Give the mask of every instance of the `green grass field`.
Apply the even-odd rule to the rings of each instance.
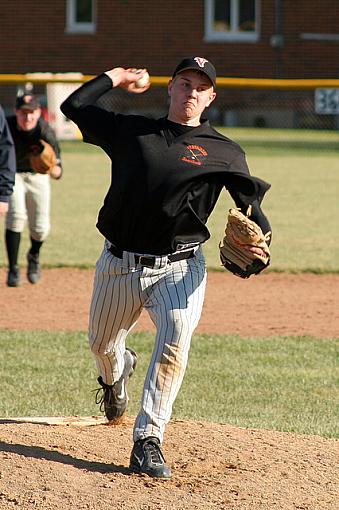
[[[264,428],[308,434],[317,434],[329,437],[339,437],[337,402],[339,397],[337,364],[339,342],[333,339],[320,339],[309,337],[242,338],[234,336],[222,336],[194,335],[188,367],[183,385],[175,404],[173,416],[178,418],[229,423],[244,427]],[[95,365],[88,347],[86,333],[80,332],[71,334],[39,332],[33,333],[0,332],[0,365],[2,396],[0,404],[0,416],[96,415],[99,411],[95,403],[95,390],[98,386]],[[138,409],[143,381],[150,356],[154,339],[151,333],[131,334],[128,344],[138,352],[138,367],[130,382],[130,414],[134,415]]]
[[[193,339],[189,365],[182,389],[175,404],[174,416],[184,419],[220,421],[244,427],[266,428],[339,438],[338,421],[338,339],[294,337],[243,338],[231,336],[196,335]],[[334,132],[228,129],[224,133],[245,147],[251,172],[273,184],[262,205],[272,224],[273,234],[271,271],[331,273],[339,273],[338,199],[339,185],[339,134]],[[95,365],[87,345],[86,333],[9,332],[0,330],[0,380],[2,391],[0,416],[98,414],[92,391],[97,387]],[[79,142],[62,142],[64,176],[59,182],[53,181],[52,231],[43,251],[42,261],[45,267],[63,266],[93,268],[102,247],[103,240],[95,228],[96,218],[109,184],[109,159],[98,149]],[[137,413],[143,378],[152,348],[153,336],[145,333],[131,335],[129,343],[139,354],[138,370],[131,381],[131,414]],[[217,246],[222,235],[228,208],[233,205],[227,195],[223,193],[209,222],[211,238],[204,246],[209,269],[220,269]],[[26,230],[21,248],[20,263],[24,264],[29,239]],[[4,250],[0,250],[0,265],[6,265]],[[0,235],[3,239],[3,223],[1,221]]]
[[[273,233],[271,271],[311,272],[339,272],[339,239],[337,226],[339,181],[339,135],[335,132],[323,132],[278,130],[224,129],[225,134],[241,144],[246,151],[251,173],[270,182],[273,186],[264,199],[263,208],[271,221]],[[95,226],[98,211],[101,206],[109,184],[110,176],[109,158],[98,148],[79,142],[62,142],[64,177],[59,181],[53,181],[52,226],[51,234],[43,250],[43,265],[48,266],[64,266],[93,267],[101,249],[103,241]],[[221,196],[208,224],[211,234],[210,240],[205,243],[204,248],[208,266],[214,269],[220,269],[217,246],[222,236],[228,209],[233,203],[225,191]],[[24,264],[28,243],[27,229],[24,234],[19,263]],[[6,262],[4,251],[0,249],[0,265],[4,266]],[[1,222],[0,235],[3,239],[3,222]]]

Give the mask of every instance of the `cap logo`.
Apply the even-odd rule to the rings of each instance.
[[[208,61],[208,60],[205,59],[201,57],[195,57],[194,60],[199,66],[199,67],[203,68]]]

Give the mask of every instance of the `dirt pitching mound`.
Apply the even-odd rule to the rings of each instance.
[[[98,424],[89,426],[74,419],[60,425],[48,425],[36,423],[12,423],[0,420],[0,509],[9,510],[18,508],[24,510],[36,509],[53,510],[67,509],[110,510],[196,510],[338,510],[338,441],[314,436],[301,436],[264,430],[246,429],[213,423],[172,421],[168,426],[163,451],[173,473],[172,481],[164,481],[129,473],[128,469],[133,421],[130,416],[120,425],[115,427]]]

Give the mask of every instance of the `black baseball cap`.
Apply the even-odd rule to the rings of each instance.
[[[16,109],[20,109],[35,110],[39,108],[40,108],[40,103],[37,97],[32,94],[24,93],[26,94],[21,95],[16,98]]]
[[[200,71],[207,75],[212,83],[214,88],[216,88],[216,70],[214,66],[211,62],[206,59],[202,57],[195,57],[187,57],[182,60],[177,66],[172,75],[173,78],[178,74],[186,70],[191,70],[191,69]]]

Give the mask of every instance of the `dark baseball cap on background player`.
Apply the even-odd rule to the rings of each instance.
[[[186,57],[179,63],[174,71],[172,76],[173,78],[178,74],[186,70],[197,70],[202,72],[208,76],[213,85],[214,89],[216,88],[216,70],[214,66],[211,62],[206,59],[202,57]]]
[[[37,109],[41,107],[40,103],[38,99],[35,95],[26,93],[26,94],[21,95],[16,98],[16,109],[36,110]]]

